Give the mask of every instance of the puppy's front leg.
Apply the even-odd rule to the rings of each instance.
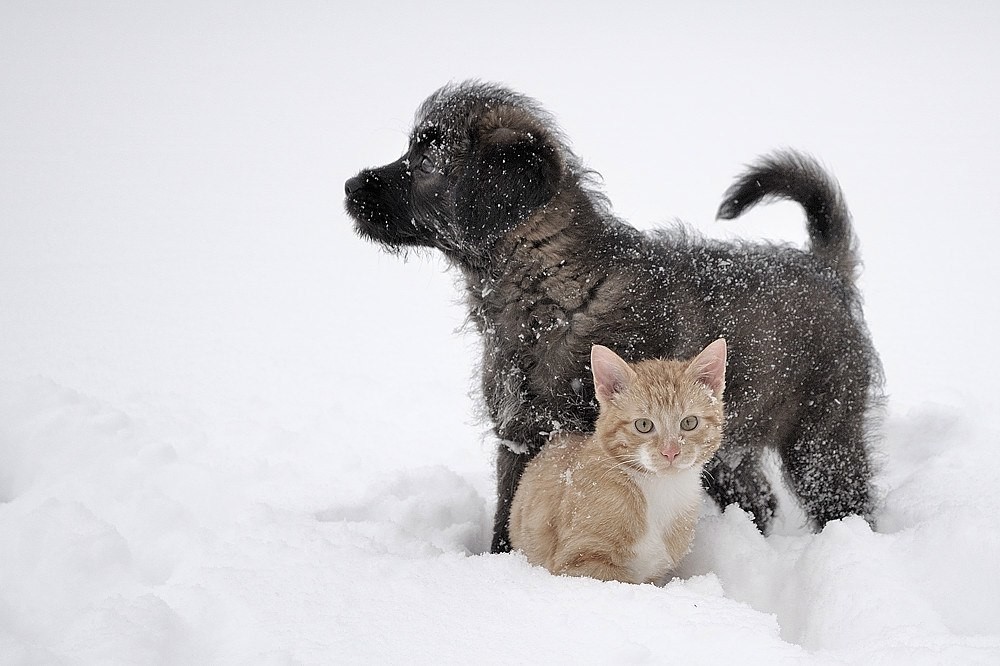
[[[525,467],[532,457],[529,453],[515,453],[507,443],[501,442],[498,447],[496,468],[497,472],[497,506],[495,515],[491,548],[491,553],[501,553],[510,551],[509,532],[509,522],[511,505],[520,479]]]

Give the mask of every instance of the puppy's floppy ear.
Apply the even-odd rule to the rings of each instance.
[[[550,131],[527,111],[512,107],[502,107],[483,114],[471,129],[471,143],[461,177],[456,187],[456,203],[469,240],[485,249],[535,210],[549,201],[558,189],[563,169],[559,148]]]

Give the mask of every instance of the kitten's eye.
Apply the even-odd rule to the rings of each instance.
[[[653,422],[649,419],[641,418],[634,421],[634,426],[638,432],[645,434],[651,432],[653,429]]]
[[[699,422],[698,417],[690,415],[680,421],[680,426],[682,430],[689,431],[694,430],[698,426]]]

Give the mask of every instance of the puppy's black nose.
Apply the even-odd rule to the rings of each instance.
[[[366,179],[359,175],[360,176],[355,176],[347,180],[345,184],[345,194],[350,195],[364,187],[366,183]]]

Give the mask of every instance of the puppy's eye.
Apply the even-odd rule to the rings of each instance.
[[[643,418],[635,420],[634,425],[635,429],[639,432],[645,434],[649,433],[653,430],[654,426],[653,422],[649,419]]]
[[[680,423],[681,430],[689,431],[693,430],[699,425],[699,420],[696,416],[690,415],[682,419]]]
[[[418,169],[426,173],[434,172],[435,168],[435,164],[433,160],[427,155],[423,155],[420,159],[418,165]]]

